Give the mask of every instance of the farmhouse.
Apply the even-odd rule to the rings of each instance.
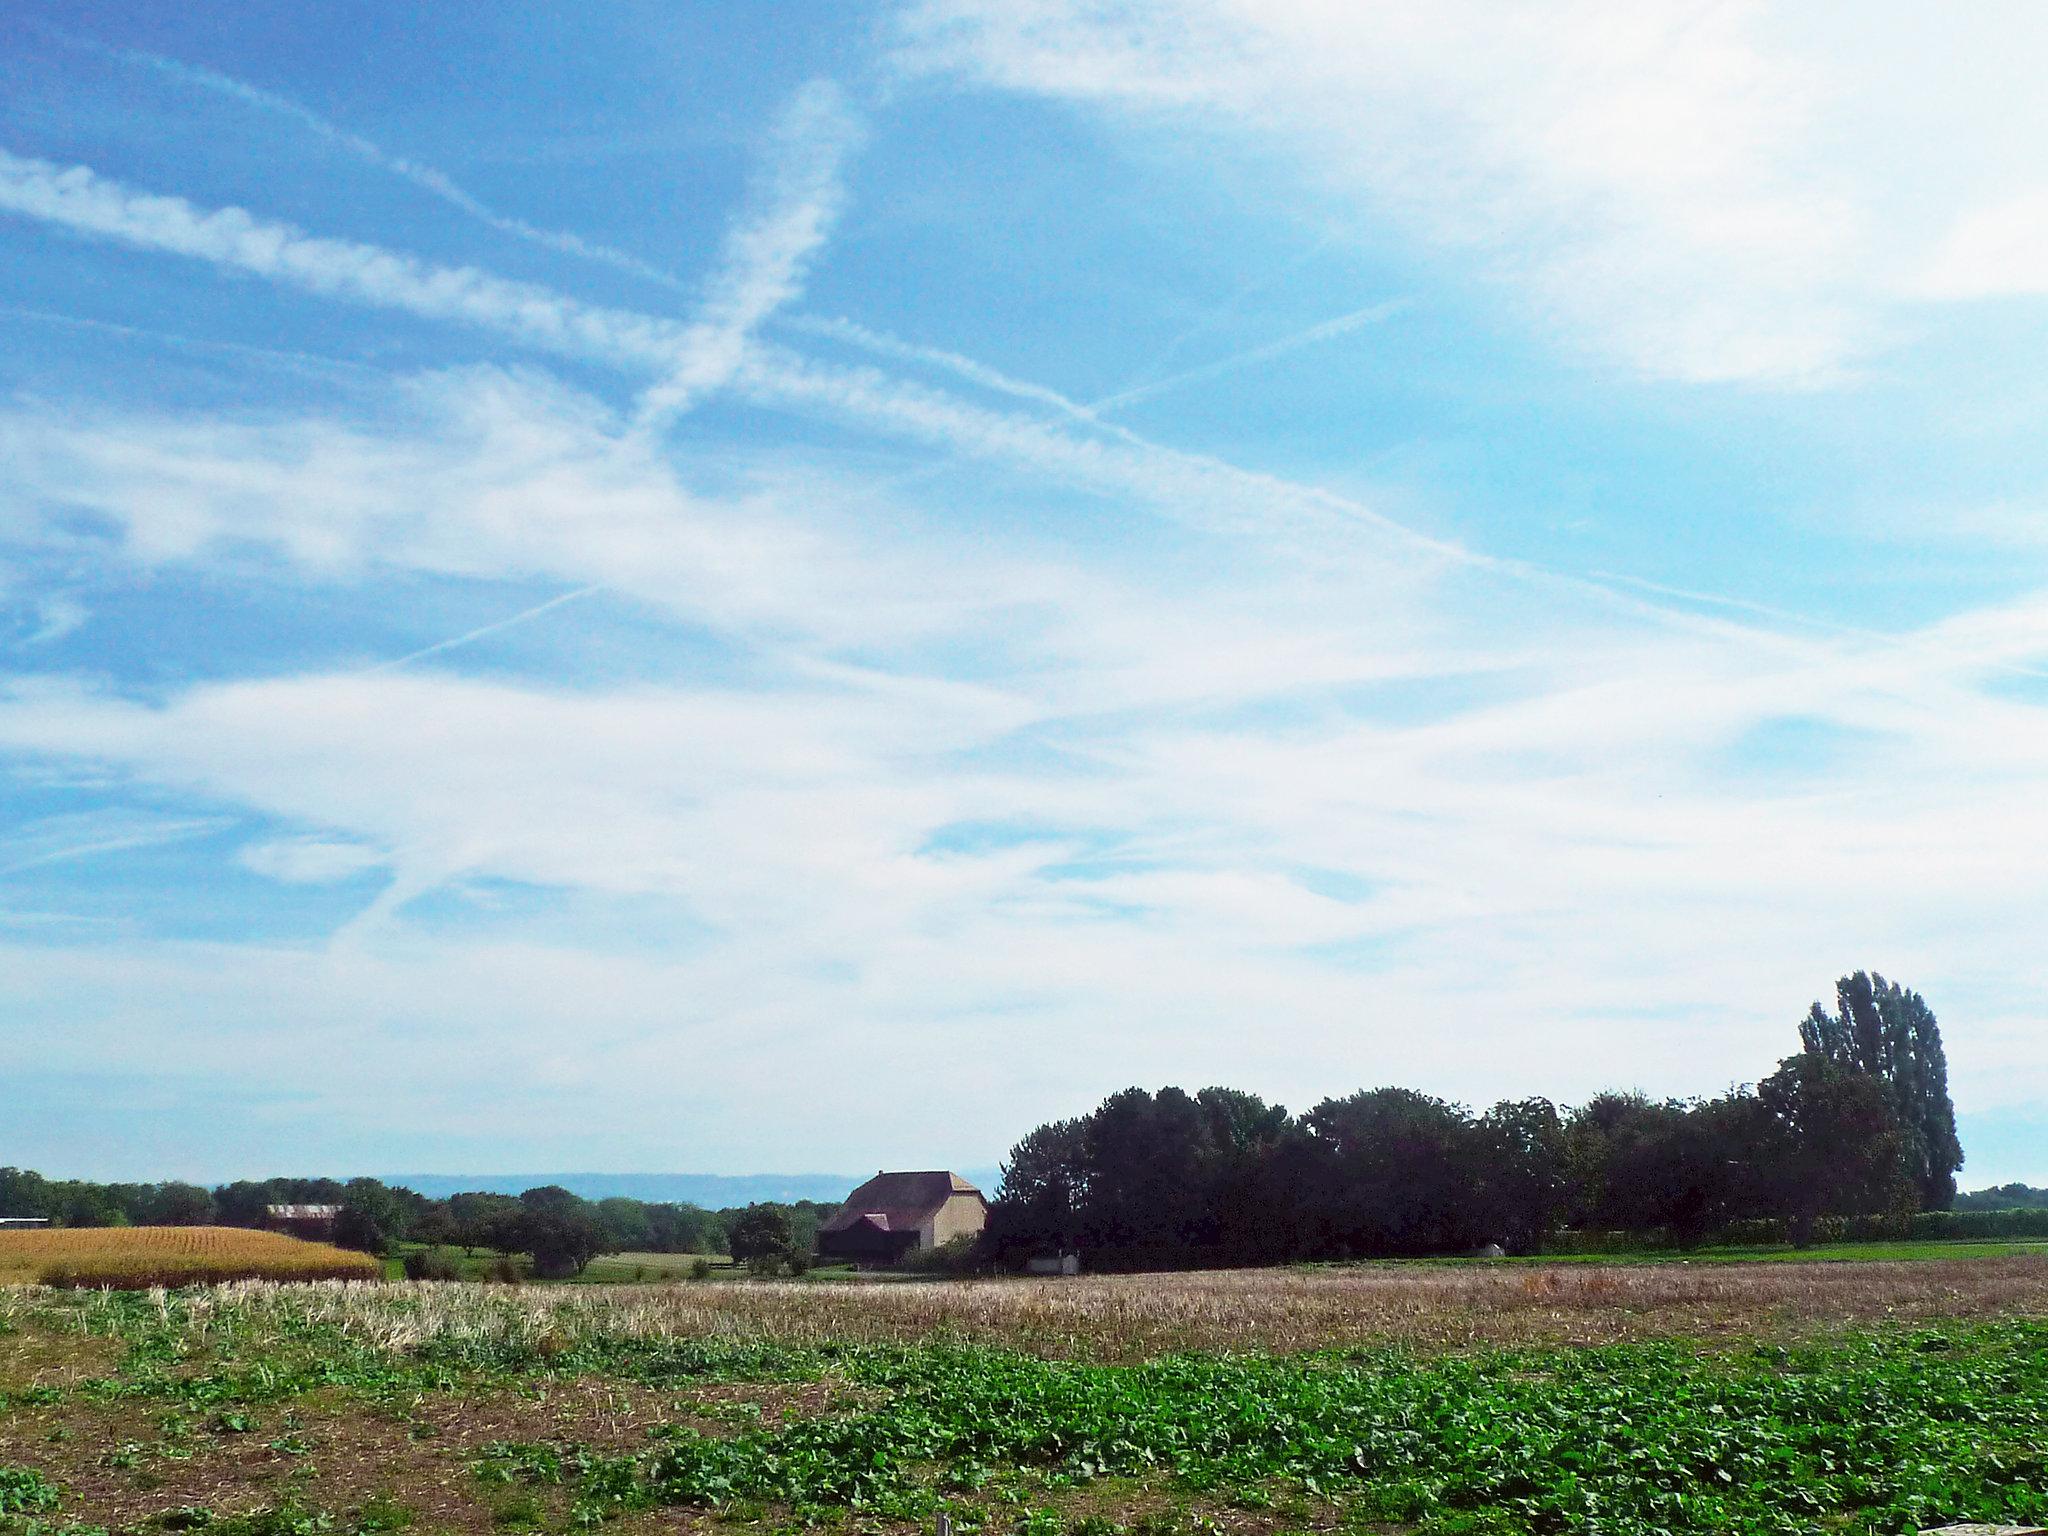
[[[853,1191],[843,1206],[818,1229],[818,1256],[872,1264],[897,1262],[908,1252],[931,1249],[957,1237],[978,1235],[985,1225],[987,1205],[979,1189],[961,1177],[948,1171],[880,1172]]]
[[[266,1206],[264,1229],[311,1240],[326,1241],[332,1238],[340,1207],[334,1204],[273,1204]]]

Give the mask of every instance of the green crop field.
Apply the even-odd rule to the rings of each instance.
[[[163,1294],[0,1290],[0,1530],[9,1536],[198,1530],[241,1536],[342,1532],[931,1530],[942,1512],[969,1536],[1263,1536],[1286,1532],[1898,1532],[1952,1520],[2048,1518],[2048,1259],[2029,1256],[1911,1263],[1721,1265],[1421,1266],[1034,1281],[810,1284],[719,1281],[570,1287],[258,1283]]]

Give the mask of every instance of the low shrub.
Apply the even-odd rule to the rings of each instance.
[[[905,1254],[901,1262],[902,1268],[919,1273],[938,1275],[955,1275],[973,1272],[978,1267],[979,1247],[977,1237],[964,1234],[927,1250],[914,1250]]]
[[[407,1253],[402,1260],[403,1272],[408,1280],[421,1281],[456,1281],[462,1278],[460,1266],[452,1257],[438,1249],[431,1248]]]

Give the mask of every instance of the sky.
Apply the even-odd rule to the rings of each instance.
[[[86,1178],[534,1168],[711,1172],[993,1165],[1022,1133],[1132,1083],[1241,1086],[1293,1107],[1392,1082],[1481,1108],[1504,1096],[1705,1095],[1768,1075],[1839,974],[1873,968],[1924,993],[1943,1023],[1972,1186],[2048,1175],[2048,124],[2042,7],[1309,0],[910,0],[887,4],[165,5],[24,0],[0,17],[0,1161]]]

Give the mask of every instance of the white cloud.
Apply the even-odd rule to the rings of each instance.
[[[885,1052],[892,1083],[942,1102],[928,1134],[994,1152],[1019,1113],[1047,1114],[1174,1060],[1176,1075],[1244,1081],[1293,1099],[1381,1077],[1482,1096],[1539,1088],[1566,1097],[1618,1080],[1677,1092],[1768,1069],[1804,1000],[1843,968],[1881,962],[1954,1010],[1972,975],[2031,968],[2030,924],[2048,891],[2048,830],[2035,815],[2048,749],[2043,712],[1987,693],[1984,679],[2042,646],[2037,602],[1906,635],[1785,638],[1721,624],[1684,631],[1527,593],[1481,569],[1456,596],[1426,584],[1386,614],[1278,564],[1238,567],[1232,599],[1054,572],[995,678],[962,683],[916,629],[868,646],[866,667],[830,662],[821,637],[734,636],[775,671],[745,691],[690,684],[575,689],[423,671],[205,684],[146,703],[79,686],[18,685],[0,707],[0,746],[311,831],[242,859],[284,879],[389,862],[388,895],[332,954],[125,945],[94,984],[100,1022],[65,1046],[78,1055],[143,1044],[141,998],[173,978],[209,973],[178,996],[221,1019],[181,1038],[184,1066],[217,1058],[256,1082],[300,1081],[275,1049],[247,1050],[247,997],[285,998],[331,1046],[422,1018],[433,1028],[383,1044],[422,1083],[488,1032],[502,1059],[618,1108],[682,1095],[710,1074],[740,1103],[750,1082],[804,1098],[857,1079]],[[590,558],[580,537],[532,543],[442,490],[461,470],[427,472],[415,528],[354,534],[395,558],[459,544],[478,568],[516,556],[522,574]],[[415,925],[408,901],[463,880],[547,891],[558,919],[547,938]],[[1787,718],[1848,737],[1855,750],[1820,769],[1730,771],[1752,732]],[[604,961],[561,936],[579,901],[625,904],[678,936]],[[840,534],[787,545],[784,577],[803,587],[814,563],[871,570],[855,587],[913,581],[886,542]],[[2019,1058],[1985,1058],[1965,1016],[1950,1028],[1959,1085],[1977,1106],[2048,1094]],[[535,448],[513,470],[561,499],[529,503],[536,524],[583,503],[591,440],[567,426],[555,441],[566,475]],[[263,462],[276,425],[248,441],[268,504],[320,508],[318,474]],[[708,1108],[699,1133],[744,1161],[776,1158],[762,1131]],[[25,1018],[70,962],[23,959],[5,989]],[[1419,710],[1370,698],[1373,677],[1433,678],[1448,691]],[[1481,640],[1497,624],[1528,636],[1511,657],[1488,659]],[[348,1078],[306,1090],[375,1117]],[[1001,576],[957,613],[971,627],[995,611]],[[963,1029],[986,1078],[951,1078]],[[1346,876],[1354,899],[1315,895],[1317,869]],[[1447,690],[1461,668],[1486,686],[1473,698]],[[656,551],[668,541],[657,515],[635,536]],[[709,590],[672,608],[681,619],[720,600]]]
[[[265,877],[289,884],[326,884],[342,881],[381,867],[385,860],[376,851],[361,844],[310,838],[298,838],[266,841],[245,846],[236,856],[245,867]]]
[[[1215,142],[1250,137],[1295,159],[1319,188],[1351,202],[1350,216],[1364,225],[1392,218],[1434,244],[1470,249],[1524,291],[1563,334],[1590,336],[1645,373],[1695,379],[1806,379],[1836,368],[1853,338],[1833,274],[1855,250],[1857,211],[1801,161],[1816,82],[1757,42],[1753,5],[1647,6],[1591,0],[1561,5],[1453,3],[1426,7],[1234,0],[1116,6],[1064,0],[1025,5],[932,0],[906,8],[900,30],[907,67],[957,73],[1000,87],[1080,100],[1153,121],[1197,121]]]
[[[1291,165],[1312,220],[1378,238],[1395,228],[1433,249],[1465,252],[1556,337],[1654,378],[1802,385],[1825,382],[1887,343],[1902,300],[2041,291],[2040,147],[2048,141],[2048,114],[2022,58],[2036,56],[2044,27],[2038,10],[2002,3],[1939,14],[1897,4],[1793,11],[1734,0],[1662,5],[1609,0],[1500,4],[1458,0],[1423,7],[1327,0],[915,0],[897,13],[898,62],[906,70],[1089,105],[1147,131],[1197,129],[1196,155]]]
[[[1192,382],[1204,381],[1284,356],[1299,349],[1338,338],[1390,319],[1408,306],[1404,299],[1373,304],[1317,324],[1280,339],[1199,366],[1149,380],[1091,403],[1091,411],[1101,413],[1162,394]]]
[[[1924,282],[1930,297],[1963,300],[2005,296],[2048,294],[2048,189],[2035,189],[1966,216],[1936,251]]]
[[[1682,615],[1414,533],[1356,500],[1148,441],[1039,386],[847,324],[832,337],[1033,406],[1005,411],[751,338],[822,239],[836,176],[796,177],[738,232],[708,313],[716,360],[702,387],[995,465],[979,488],[1056,485],[1175,518],[1169,537],[1093,562],[991,516],[948,519],[848,457],[674,452],[593,398],[533,374],[492,368],[417,378],[347,414],[0,409],[0,519],[24,547],[104,527],[106,562],[368,587],[392,573],[508,584],[505,619],[452,623],[406,657],[354,656],[131,695],[88,679],[14,680],[0,696],[0,749],[120,789],[284,828],[230,855],[271,879],[315,884],[388,870],[376,901],[326,946],[145,942],[7,950],[0,978],[7,1064],[81,1073],[106,1060],[305,1093],[366,1125],[434,1115],[473,1125],[588,1094],[619,1161],[787,1162],[788,1132],[732,1105],[819,1101],[878,1075],[923,1105],[919,1141],[995,1151],[1017,1128],[1133,1078],[1233,1079],[1295,1100],[1381,1078],[1476,1096],[1634,1082],[1680,1092],[1767,1070],[1805,999],[1842,969],[1875,962],[2016,1032],[2047,977],[2033,932],[2048,886],[2045,713],[1994,688],[2048,663],[2038,594],[1902,634],[1782,632]],[[1343,164],[1436,239],[1484,247],[1564,218],[1598,238],[1540,245],[1528,291],[1566,295],[1609,264],[1614,346],[1652,350],[1685,376],[1802,377],[1838,363],[1849,344],[1803,306],[1828,243],[1767,190],[1727,202],[1766,131],[1797,128],[1734,9],[1634,22],[1604,42],[1580,9],[1546,51],[1516,10],[1491,39],[1474,9],[1398,19],[1384,60],[1349,11],[1232,12],[1216,4],[1193,27],[1105,28],[1094,11],[1048,4],[924,36],[930,59],[1050,90],[1057,64],[1093,98],[1331,131]],[[690,348],[689,328],[121,187],[92,172],[0,158],[0,205],[72,229],[497,333],[656,379]],[[644,647],[650,625],[715,638],[719,681],[676,667],[632,685],[460,672],[478,644],[575,600],[578,625]],[[1958,1082],[1979,1103],[2048,1096],[2038,1061],[1952,1028]],[[1349,137],[1340,81],[1360,72],[1395,92],[1387,138]],[[1429,138],[1469,46],[1503,98]],[[1775,761],[1755,738],[1788,721],[1841,748],[1819,766]],[[486,1115],[446,1092],[486,1049],[507,1068]],[[1608,141],[1642,78],[1672,95],[1641,106],[1655,155]],[[545,931],[459,904],[501,887],[535,893]],[[19,869],[122,842],[119,829],[26,848]],[[1019,58],[950,53],[1009,27]],[[895,1153],[871,1127],[858,1161]],[[1463,201],[1430,202],[1439,170]]]

